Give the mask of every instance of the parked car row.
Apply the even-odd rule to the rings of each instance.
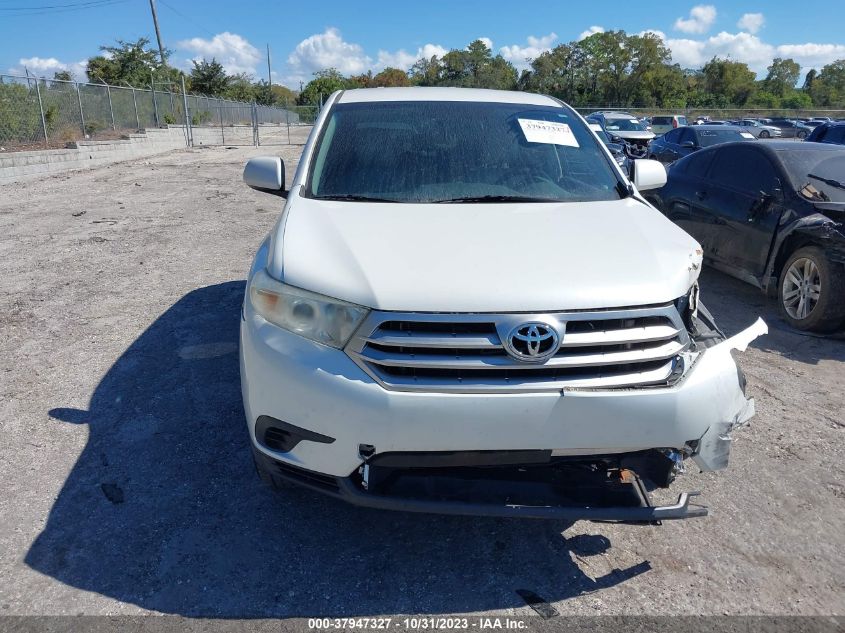
[[[649,146],[648,157],[666,163],[670,163],[702,148],[725,142],[736,141],[752,141],[756,139],[752,133],[738,126],[708,124],[697,126],[688,126],[676,128],[653,140]]]

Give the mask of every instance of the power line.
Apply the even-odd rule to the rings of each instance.
[[[23,11],[32,10],[55,9],[70,7],[85,7],[93,5],[97,5],[109,2],[111,0],[90,0],[85,2],[71,3],[67,4],[53,5],[20,6],[14,7],[0,7],[0,11]]]
[[[161,4],[185,20],[199,27],[209,35],[213,37],[215,34],[209,29],[204,25],[198,22],[193,18],[185,14],[178,10],[173,6],[163,0],[158,0]]]
[[[22,7],[9,8],[3,7],[0,11],[8,11],[8,13],[1,14],[3,18],[31,16],[38,15],[64,13],[99,8],[127,2],[129,0],[96,0],[93,2],[82,3],[75,5],[69,5],[65,6],[55,5],[51,8],[44,6],[26,8]]]

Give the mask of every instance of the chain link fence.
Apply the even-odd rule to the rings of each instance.
[[[147,88],[87,83],[13,75],[0,75],[0,151],[19,151],[65,147],[68,143],[83,140],[103,140],[116,139],[143,129],[172,125],[215,129],[219,134],[221,145],[232,140],[257,145],[260,141],[259,128],[274,128],[271,138],[279,142],[291,137],[280,132],[297,126],[312,125],[319,108],[307,106],[267,106],[193,94],[183,95],[172,90],[157,90],[154,82]],[[213,142],[217,135],[203,135],[204,140]],[[184,116],[187,102],[188,117]]]

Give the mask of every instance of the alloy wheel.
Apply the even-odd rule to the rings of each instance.
[[[816,307],[820,298],[821,284],[819,269],[813,260],[808,258],[799,258],[792,263],[783,279],[782,296],[783,307],[789,316],[798,320],[802,320],[808,317]]]

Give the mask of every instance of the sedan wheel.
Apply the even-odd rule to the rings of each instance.
[[[770,137],[770,133],[766,130],[762,130],[759,135],[760,138],[768,138]]]
[[[793,261],[787,272],[783,281],[783,306],[788,315],[794,319],[806,319],[815,308],[820,297],[821,288],[819,271],[816,265],[811,259],[802,258]]]
[[[787,260],[781,272],[779,294],[781,312],[790,325],[802,330],[826,331],[836,328],[845,318],[845,304],[840,300],[845,288],[845,274],[840,266],[832,264],[827,258],[823,249],[815,246],[800,248]]]
[[[805,131],[800,131],[796,134],[797,138],[802,139],[806,138],[807,134]]]

